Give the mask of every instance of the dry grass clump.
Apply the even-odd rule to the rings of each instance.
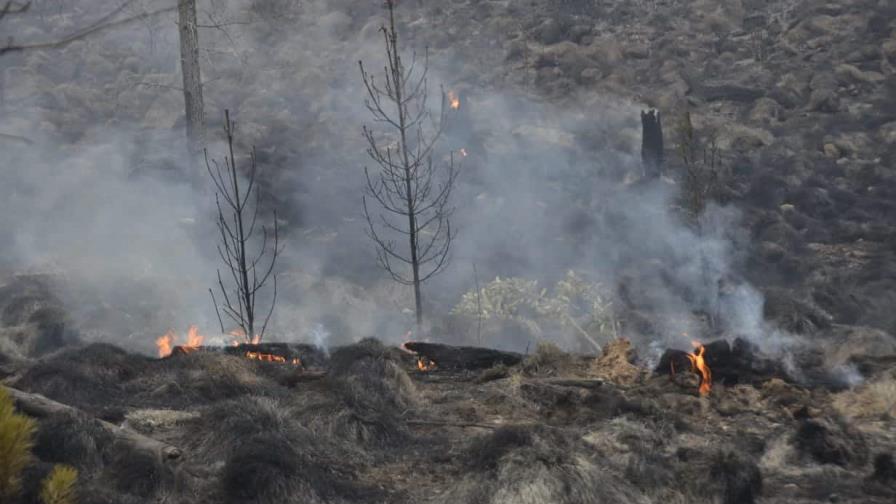
[[[535,351],[524,360],[521,367],[523,373],[529,376],[558,376],[571,374],[575,371],[576,363],[573,356],[563,351],[553,343],[548,341],[540,341],[537,345]]]
[[[896,419],[896,379],[892,376],[887,376],[881,379],[861,385],[854,389],[841,392],[834,395],[832,405],[839,414],[850,419]]]
[[[619,385],[630,385],[638,382],[644,375],[644,371],[634,364],[636,357],[636,353],[629,340],[621,338],[609,342],[603,347],[601,355],[591,363],[590,373],[594,376]]]
[[[497,430],[483,439],[474,441],[469,450],[469,457],[474,463],[469,466],[469,472],[457,481],[437,502],[450,503],[462,502],[474,504],[542,504],[548,502],[557,504],[590,503],[614,503],[649,504],[649,500],[630,484],[577,448],[578,443],[546,430],[513,428]]]
[[[223,461],[215,486],[210,489],[214,502],[272,504],[313,504],[317,503],[351,501],[353,497],[377,493],[355,482],[352,465],[357,458],[349,451],[351,444],[317,435],[298,422],[299,412],[282,402],[270,398],[250,396],[220,403],[206,409],[198,419],[188,422],[188,435],[194,445],[189,448],[201,459]]]
[[[58,353],[44,361],[39,362],[29,369],[14,385],[19,388],[42,394],[52,399],[92,412],[101,411],[111,403],[124,403],[130,394],[126,388],[127,383],[142,373],[151,362],[149,358],[128,353],[121,349],[107,344],[92,344],[87,346]]]
[[[163,369],[168,372],[163,375],[163,379],[175,386],[169,386],[175,394],[180,394],[192,401],[216,401],[229,399],[271,388],[275,385],[259,376],[257,364],[247,359],[216,352],[196,352],[166,360],[163,364]]]
[[[384,448],[405,441],[409,435],[402,419],[403,414],[418,406],[420,399],[419,393],[394,351],[386,348],[378,340],[366,339],[353,345],[339,348],[332,353],[330,363],[331,384],[343,403],[329,419],[326,430],[333,436],[368,444],[372,443]]]

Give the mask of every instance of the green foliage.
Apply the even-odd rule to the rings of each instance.
[[[29,417],[16,413],[13,400],[5,388],[0,387],[0,502],[7,502],[20,493],[21,487],[21,476],[22,472],[32,459],[33,436],[36,429],[36,422]]]
[[[587,281],[573,271],[569,271],[565,278],[556,283],[551,294],[545,289],[539,289],[537,281],[518,278],[501,279],[500,277],[482,287],[478,296],[475,290],[465,293],[451,313],[471,318],[512,320],[522,323],[531,329],[534,334],[542,334],[545,324],[559,324],[562,328],[571,330],[599,348],[596,338],[609,340],[614,336],[616,327],[612,306],[607,294],[600,284]]]
[[[78,472],[75,468],[65,465],[55,465],[49,475],[43,480],[41,487],[40,496],[41,504],[75,504],[75,487],[78,476]]]

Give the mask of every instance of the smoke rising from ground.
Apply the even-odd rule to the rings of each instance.
[[[0,61],[6,76],[7,110],[0,121],[3,132],[29,136],[36,143],[3,148],[11,154],[0,176],[5,210],[0,217],[5,267],[15,272],[52,263],[70,280],[69,305],[94,336],[145,350],[151,347],[151,335],[197,323],[213,334],[218,328],[207,292],[215,277],[214,229],[211,193],[190,186],[179,140],[183,100],[178,90],[176,25],[170,17],[113,32],[57,52],[34,53]],[[450,268],[424,288],[424,302],[433,319],[446,315],[463,292],[473,288],[472,268],[475,264],[484,283],[498,275],[539,279],[545,287],[571,269],[585,272],[612,290],[617,307],[662,314],[651,338],[661,347],[687,348],[696,332],[695,310],[717,318],[727,334],[744,336],[766,348],[777,349],[784,340],[767,341],[760,294],[736,275],[745,237],[738,235],[738,215],[734,208],[710,208],[700,236],[671,212],[678,188],[666,181],[638,182],[641,105],[612,97],[583,94],[574,109],[543,103],[528,94],[476,82],[476,69],[450,50],[432,50],[430,84],[457,90],[462,100],[442,144],[441,159],[464,148],[455,224],[459,231]],[[265,194],[287,224],[286,251],[280,262],[280,301],[270,332],[280,339],[336,344],[371,335],[396,342],[412,325],[410,291],[392,284],[376,267],[373,245],[365,236],[360,197],[366,160],[360,127],[372,121],[364,107],[357,60],[375,70],[382,66],[379,8],[353,8],[352,2],[274,2],[263,9],[281,9],[289,23],[278,25],[273,14],[247,2],[200,2],[200,18],[237,23],[201,32],[211,157],[223,158],[219,118],[227,107],[237,122],[240,157],[257,144]],[[409,4],[401,16],[416,42],[426,41],[425,23]],[[548,335],[565,346],[575,347],[576,338]],[[101,1],[81,9],[103,11]],[[60,66],[47,78],[47,67]]]

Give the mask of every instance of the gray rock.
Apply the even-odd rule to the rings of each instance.
[[[823,89],[812,91],[809,100],[809,109],[814,112],[835,113],[840,110],[840,100],[835,91]]]

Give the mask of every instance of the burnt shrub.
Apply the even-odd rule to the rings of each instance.
[[[803,418],[800,423],[794,438],[794,443],[797,449],[802,455],[807,456],[821,464],[833,464],[845,467],[851,464],[862,465],[867,459],[867,446],[862,435],[842,422],[828,419],[817,419]]]
[[[722,487],[723,503],[728,504],[753,504],[759,496],[762,488],[762,478],[760,470],[753,460],[736,454],[732,452],[722,452],[717,454],[711,466],[710,475],[713,480]]]
[[[492,470],[496,468],[501,458],[510,451],[517,448],[530,445],[532,441],[532,434],[530,430],[517,426],[500,427],[492,433],[474,440],[469,450],[469,459],[472,467],[483,470]]]
[[[35,437],[33,453],[44,462],[69,464],[83,471],[89,471],[102,466],[102,452],[113,440],[111,435],[100,426],[97,421],[82,415],[74,415],[60,414],[48,418],[41,421]]]

